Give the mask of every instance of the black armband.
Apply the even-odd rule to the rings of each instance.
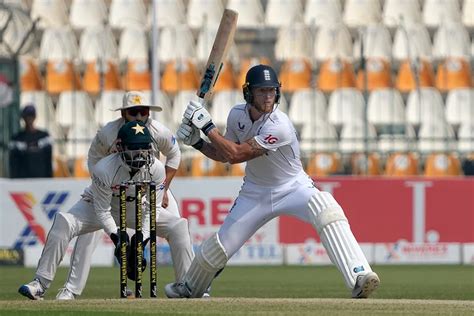
[[[206,125],[201,128],[203,129],[201,129],[203,133],[207,136],[210,131],[214,128],[216,128],[216,127],[212,121],[210,121],[210,122],[206,124]]]
[[[191,146],[197,150],[201,150],[204,145],[204,140],[201,138],[198,142]]]

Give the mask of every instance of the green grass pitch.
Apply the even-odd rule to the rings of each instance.
[[[372,298],[363,300],[350,299],[350,291],[346,289],[341,274],[333,267],[271,266],[240,267],[230,266],[213,282],[212,299],[170,300],[164,298],[163,286],[174,279],[172,267],[158,267],[159,299],[149,299],[148,268],[145,272],[143,292],[145,299],[119,299],[119,268],[93,268],[84,293],[76,301],[60,302],[54,300],[57,290],[62,286],[68,270],[61,268],[58,272],[56,278],[43,301],[30,301],[17,293],[18,286],[32,280],[34,269],[11,267],[0,267],[0,315],[177,315],[247,315],[251,314],[268,315],[462,315],[474,315],[474,266],[448,265],[444,266],[436,265],[408,266],[375,266],[374,270],[378,273],[381,279],[381,286]],[[133,282],[129,282],[129,286],[133,289]]]

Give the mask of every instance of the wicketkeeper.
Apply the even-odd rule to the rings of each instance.
[[[115,255],[119,256],[120,243],[118,231],[119,205],[119,185],[125,181],[154,181],[157,185],[157,193],[156,200],[157,204],[162,203],[165,181],[165,167],[153,154],[151,134],[143,122],[127,122],[119,129],[116,146],[119,151],[102,159],[92,168],[92,184],[85,189],[81,199],[66,213],[60,212],[56,213],[53,224],[51,228],[37,268],[34,280],[28,284],[22,285],[19,289],[20,294],[34,300],[41,300],[54,278],[58,266],[63,258],[69,243],[74,237],[104,229],[116,246]],[[162,208],[157,215],[157,232],[160,236],[169,229],[169,222],[175,222],[175,216]],[[130,184],[127,190],[127,209],[134,210],[135,202],[135,186]],[[149,208],[143,207],[144,212],[143,223],[144,238],[147,239],[149,232],[147,222],[149,218]],[[130,228],[135,228],[135,213],[131,210],[127,215],[127,222]],[[133,280],[135,272],[134,260],[129,260],[128,276]],[[187,222],[184,218],[177,224],[187,228]],[[142,202],[143,206],[147,198],[147,193],[144,192]],[[189,234],[186,243],[190,246]]]

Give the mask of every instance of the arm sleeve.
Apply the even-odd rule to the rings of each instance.
[[[112,188],[105,174],[96,168],[93,168],[91,189],[94,197],[94,209],[97,215],[98,220],[105,231],[108,235],[117,231],[117,226],[112,216],[111,211]]]
[[[280,147],[286,145],[290,143],[292,139],[292,132],[286,125],[280,124],[266,124],[262,129],[259,134],[254,137],[258,144],[264,148],[268,150],[275,151]]]

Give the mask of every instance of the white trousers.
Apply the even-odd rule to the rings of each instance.
[[[78,236],[71,258],[71,267],[65,285],[70,291],[77,295],[81,294],[85,286],[90,270],[91,259],[98,242],[103,235],[102,231],[94,211],[92,203],[80,200],[66,213],[62,213],[57,215],[50,231],[38,265],[36,274],[47,286],[53,280],[58,266],[62,259],[71,239]],[[157,235],[168,240],[175,269],[175,276],[178,282],[183,277],[194,257],[193,251],[188,229],[187,220],[180,216],[175,198],[169,193],[169,206],[165,209],[161,208],[157,221]],[[127,223],[133,223],[129,228],[134,228],[134,212],[127,212]],[[118,224],[118,218],[114,215],[114,219]]]
[[[264,187],[245,181],[234,204],[218,232],[219,238],[229,258],[233,256],[255,232],[266,223],[277,216],[284,215],[294,216],[314,226],[315,220],[314,212],[310,210],[308,203],[312,196],[326,196],[330,193],[320,191],[313,185],[313,181],[305,173],[301,173],[294,181],[275,187]],[[330,242],[327,241],[325,230],[321,239],[333,262],[343,274],[348,289],[354,287],[359,270],[354,268],[362,265],[365,273],[372,270],[354,237],[347,221],[340,221],[327,226],[336,226],[335,231],[337,237],[329,237]],[[338,239],[348,240],[347,247],[345,242],[344,247],[334,248],[332,239]],[[325,212],[321,206],[319,212]]]

